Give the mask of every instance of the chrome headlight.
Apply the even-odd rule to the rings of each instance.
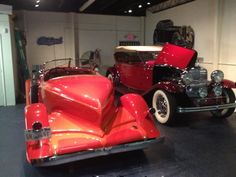
[[[213,89],[215,96],[219,96],[222,95],[222,87],[220,86],[215,86]]]
[[[224,78],[224,73],[220,70],[216,70],[211,73],[211,78],[213,82],[218,83],[222,82]]]
[[[199,88],[198,93],[201,98],[203,98],[207,96],[208,94],[207,88],[203,87],[201,88]]]
[[[183,73],[181,77],[183,81],[186,85],[188,85],[193,82],[193,78],[191,73],[187,72]]]

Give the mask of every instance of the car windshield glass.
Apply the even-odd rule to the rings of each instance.
[[[155,60],[158,54],[158,52],[154,51],[156,52],[152,51],[154,52],[150,51],[146,51],[142,52],[138,52],[138,55],[142,61]]]
[[[71,65],[71,63],[72,59],[70,58],[66,58],[62,59],[57,59],[45,62],[43,66],[43,70],[46,71],[52,69],[50,68],[61,67],[70,67]]]

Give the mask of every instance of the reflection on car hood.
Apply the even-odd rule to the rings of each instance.
[[[155,62],[155,64],[160,65],[168,65],[182,69],[184,69],[188,67],[193,67],[196,61],[197,57],[197,52],[194,50],[188,49],[183,47],[177,46],[170,44],[165,44],[162,50],[158,56]]]
[[[102,107],[106,100],[110,95],[112,91],[112,85],[110,81],[106,78],[101,76],[95,75],[75,75],[73,76],[68,76],[58,77],[50,80],[45,83],[44,88],[45,90],[50,91],[67,99],[73,101],[82,103],[89,106],[90,107],[97,108]]]

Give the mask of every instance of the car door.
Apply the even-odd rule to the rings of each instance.
[[[147,76],[149,75],[147,72],[147,66],[145,62],[140,59],[142,58],[139,57],[137,52],[129,55],[128,61],[124,69],[126,73],[126,78],[127,86],[133,89],[145,91],[146,89],[150,87],[150,77]]]
[[[129,76],[128,74],[128,82],[130,83],[130,87],[136,89],[136,90],[140,90],[144,91],[151,87],[152,83],[152,71],[150,67],[145,62],[141,61],[139,62],[135,62],[130,64],[130,70],[129,68],[130,74]]]
[[[128,74],[129,76],[129,70],[128,59],[128,55],[124,52],[119,52],[115,54],[116,66],[115,64],[116,69],[120,75],[119,74],[120,78],[120,82],[124,85],[128,87],[127,76]]]
[[[140,69],[141,76],[142,82],[140,84],[140,89],[145,90],[147,90],[152,87],[153,81],[153,69],[154,61],[149,61],[151,62],[143,62],[143,64]],[[151,64],[149,63],[152,62]]]

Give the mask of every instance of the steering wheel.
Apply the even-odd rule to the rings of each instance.
[[[53,68],[48,71],[47,76],[48,74],[48,79],[47,80],[57,77],[61,76],[68,75],[68,70],[66,68],[62,67],[55,67],[57,68]]]

